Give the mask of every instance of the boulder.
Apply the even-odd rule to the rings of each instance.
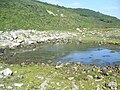
[[[14,83],[14,86],[18,87],[22,87],[23,85],[23,83]]]
[[[93,78],[93,76],[89,75],[87,75],[86,79],[88,80],[92,80]]]
[[[13,71],[8,68],[7,69],[0,71],[0,74],[4,76],[4,78],[11,76],[13,73]]]
[[[117,90],[117,82],[109,82],[108,85],[108,87],[112,88],[110,89],[113,90]]]

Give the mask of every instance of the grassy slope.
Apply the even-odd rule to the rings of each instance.
[[[25,29],[29,29],[46,30],[67,30],[73,30],[77,27],[84,28],[84,27],[91,28],[100,28],[111,27],[109,28],[116,27],[120,27],[120,20],[114,17],[109,17],[111,16],[104,15],[100,13],[92,11],[93,10],[81,9],[74,9],[62,7],[45,3],[40,2],[33,0],[0,0],[0,25],[0,30]],[[47,10],[51,11],[55,14],[57,14],[57,16],[55,16],[48,14]],[[62,14],[65,16],[63,17],[59,16]]]

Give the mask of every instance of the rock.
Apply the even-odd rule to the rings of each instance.
[[[97,85],[96,88],[96,90],[101,90],[100,87],[100,85]]]
[[[11,43],[13,44],[9,46],[10,48],[17,47],[21,45],[20,43]]]
[[[36,76],[36,78],[43,80],[45,78],[41,76]]]
[[[46,90],[47,87],[50,80],[49,78],[45,80],[40,86],[40,90]]]
[[[64,66],[61,62],[61,64],[55,66],[56,69],[63,67]]]
[[[106,76],[109,76],[109,74],[107,70],[102,70],[102,74]]]
[[[57,31],[56,32],[50,31],[45,31],[29,30],[18,30],[16,31],[10,31],[2,32],[0,35],[0,43],[1,41],[0,46],[2,47],[6,47],[8,46],[10,48],[21,46],[29,45],[31,44],[35,44],[39,42],[40,43],[50,43],[48,42],[52,43],[55,42],[53,43],[58,43],[62,42],[63,43],[67,43],[68,39],[69,38],[70,40],[74,37],[78,36],[77,35],[76,33],[65,32]],[[72,37],[70,38],[68,37]]]
[[[74,77],[69,77],[68,80],[70,80],[70,81],[74,79]]]
[[[14,86],[18,87],[22,87],[23,85],[23,83],[14,83]]]
[[[89,75],[87,75],[86,79],[88,80],[92,80],[93,78],[93,76]]]
[[[0,75],[1,73],[4,77],[5,78],[11,76],[13,73],[13,71],[8,68],[7,69],[0,71]]]
[[[0,53],[4,53],[5,49],[4,48],[0,48]],[[0,67],[1,67],[1,66],[0,65]]]
[[[79,90],[79,87],[74,83],[76,82],[72,82],[72,90]]]
[[[5,85],[4,84],[0,84],[0,87],[4,87]]]
[[[111,88],[111,90],[117,90],[117,82],[109,82],[108,85],[109,88]]]
[[[5,88],[9,89],[13,89],[13,87],[12,86],[8,86]]]

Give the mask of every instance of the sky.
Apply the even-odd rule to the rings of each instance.
[[[109,16],[114,16],[120,19],[120,0],[38,0],[40,1],[49,3],[62,6],[73,8],[83,8],[90,9],[96,11],[98,11],[104,14],[111,15]]]

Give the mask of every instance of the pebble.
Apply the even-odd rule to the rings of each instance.
[[[23,83],[14,83],[14,86],[18,87],[22,87],[23,85]]]
[[[70,81],[74,79],[74,77],[69,77],[68,80],[70,80]]]

